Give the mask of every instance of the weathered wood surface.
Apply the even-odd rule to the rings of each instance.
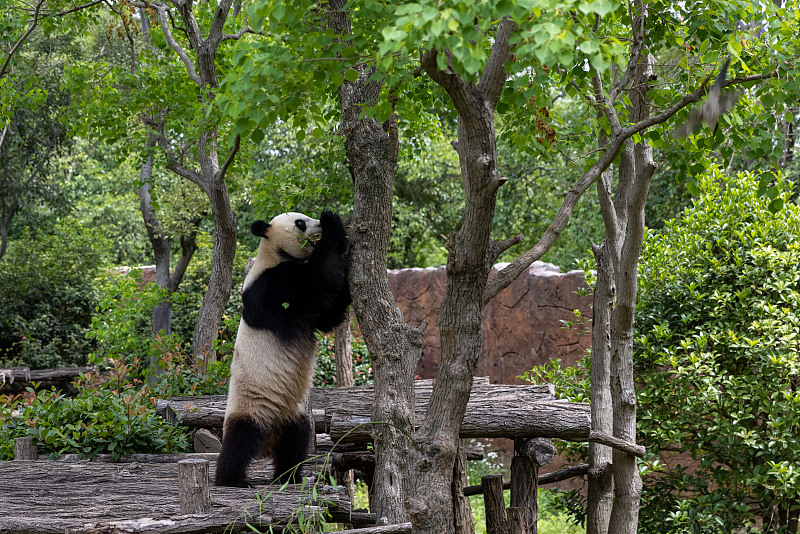
[[[266,485],[271,476],[271,469],[267,461],[256,461],[250,471],[250,481],[257,487],[250,489],[210,487],[211,511],[203,514],[181,515],[177,463],[159,463],[151,464],[65,463],[46,461],[0,462],[0,534],[12,534],[152,533],[200,533],[221,532],[228,527],[233,531],[247,530],[246,524],[260,526],[297,516],[299,508],[306,518],[326,508],[341,516],[347,516],[351,505],[340,489],[319,485],[317,489],[318,500],[312,501],[311,487],[289,486],[282,491]],[[215,464],[211,463],[211,476],[213,480]]]
[[[38,389],[49,389],[53,387],[71,395],[78,392],[71,384],[80,374],[92,371],[93,367],[76,367],[55,369],[31,370],[26,367],[13,367],[15,368],[0,369],[0,394],[16,394],[25,392],[27,387],[34,387],[34,383],[38,383]]]
[[[555,438],[576,441],[587,441],[591,430],[590,411],[588,403],[570,403],[563,401],[553,401],[535,402],[530,404],[498,400],[470,399],[460,431],[460,438]],[[360,414],[350,414],[337,411],[333,413],[330,425],[330,435],[333,442],[352,443],[360,443],[369,442],[373,431],[380,431],[380,424],[373,425],[369,416],[363,413],[363,407]],[[418,413],[417,425],[423,422]]]
[[[315,413],[324,414],[324,422],[321,417],[315,416],[316,433],[327,433],[327,429],[323,426],[329,422],[334,412],[356,414],[370,414],[374,392],[373,386],[357,386],[349,388],[311,388],[311,403]],[[222,427],[227,398],[224,394],[214,396],[175,397],[165,400],[158,400],[157,413],[170,420],[174,413],[182,425],[204,427]],[[485,378],[475,378],[469,403],[496,403],[504,405],[518,404],[523,406],[534,402],[554,400],[553,386],[549,385],[491,385]],[[416,404],[415,409],[418,417],[423,417],[432,392],[432,380],[420,380],[415,383]]]

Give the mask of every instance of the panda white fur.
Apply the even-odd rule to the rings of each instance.
[[[315,331],[330,332],[343,321],[350,301],[346,252],[347,242],[346,232],[339,216],[325,210],[318,221],[299,213],[286,213],[277,216],[268,223],[259,219],[251,225],[251,233],[262,238],[253,267],[244,280],[242,317],[235,344],[224,424],[222,448],[217,463],[215,481],[217,485],[247,487],[246,470],[253,458],[260,455],[273,459],[275,481],[297,483],[301,478],[300,464],[306,459],[313,429],[302,404],[312,384],[316,343]]]

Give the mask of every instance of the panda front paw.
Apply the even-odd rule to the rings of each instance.
[[[346,232],[342,221],[339,215],[329,210],[324,210],[320,217],[320,223],[322,230],[322,238],[325,239],[344,240],[346,236]]]

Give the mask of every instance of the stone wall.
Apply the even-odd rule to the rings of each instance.
[[[560,358],[565,365],[571,366],[582,357],[591,343],[589,324],[591,317],[591,296],[582,297],[577,294],[578,290],[586,287],[581,270],[561,273],[557,266],[536,261],[529,270],[487,304],[484,310],[482,329],[482,348],[475,376],[489,376],[492,383],[522,383],[517,377],[526,371],[551,359]],[[389,284],[408,324],[415,326],[426,320],[428,324],[424,334],[422,355],[418,363],[417,372],[420,378],[434,378],[440,356],[438,318],[445,291],[446,279],[445,267],[435,268],[416,268],[389,271]],[[566,329],[563,321],[575,321],[575,309],[579,310],[586,323]]]

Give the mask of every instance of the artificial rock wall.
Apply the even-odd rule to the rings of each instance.
[[[560,358],[564,366],[571,366],[582,357],[591,344],[590,324],[591,316],[591,297],[577,295],[578,290],[587,287],[581,271],[562,272],[554,265],[537,261],[522,275],[486,305],[484,310],[482,328],[482,349],[474,376],[489,376],[492,383],[522,383],[518,377],[525,372],[552,359]],[[420,378],[434,378],[440,356],[438,324],[439,311],[444,297],[446,278],[445,267],[435,268],[415,268],[389,271],[389,285],[408,323],[414,327],[425,321],[429,324],[424,332],[422,354],[417,366],[417,373]],[[575,310],[579,310],[585,322],[577,325]],[[564,321],[576,323],[571,329],[565,328]],[[494,272],[503,266],[497,265]]]
[[[581,297],[576,292],[587,287],[581,271],[560,272],[558,266],[536,261],[528,270],[487,304],[484,310],[482,328],[482,349],[474,376],[489,376],[492,383],[523,383],[518,377],[527,371],[552,359],[560,359],[565,366],[573,366],[590,346],[591,297]],[[413,268],[389,271],[389,285],[406,320],[412,327],[427,322],[423,338],[423,347],[416,373],[421,378],[434,378],[440,356],[440,346],[438,326],[439,311],[444,298],[446,279],[445,267],[433,268]],[[155,266],[141,267],[145,283],[155,280]],[[563,320],[576,323],[575,310],[579,310],[585,322],[566,329]],[[503,267],[497,264],[495,271]]]

